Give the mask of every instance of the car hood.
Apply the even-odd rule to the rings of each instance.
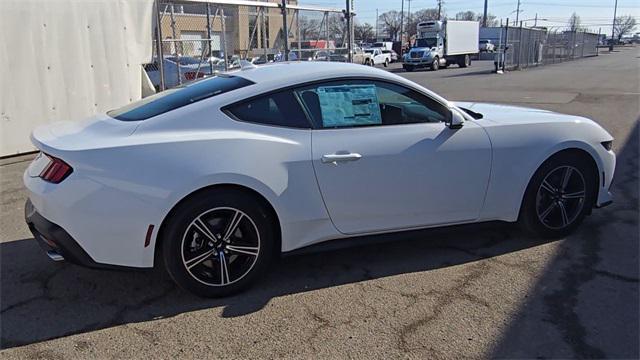
[[[583,117],[558,113],[546,110],[507,105],[486,103],[468,102],[454,102],[454,105],[463,109],[468,109],[474,112],[482,114],[482,119],[478,122],[490,125],[511,125],[541,123],[556,123],[560,122],[569,123],[579,123],[586,122],[593,123],[593,121]]]

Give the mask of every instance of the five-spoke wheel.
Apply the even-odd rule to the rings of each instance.
[[[274,253],[273,248],[274,243],[273,220],[264,204],[255,197],[242,191],[230,190],[226,191],[211,191],[191,198],[177,208],[163,232],[163,255],[168,272],[179,285],[201,296],[211,297],[228,295],[245,287],[264,271]]]
[[[597,173],[594,169],[594,166],[586,156],[575,152],[563,152],[547,160],[534,175],[529,184],[522,206],[520,218],[521,223],[530,231],[545,237],[559,237],[569,234],[583,219],[590,208],[594,204],[597,184]]]
[[[560,166],[548,173],[542,182],[538,190],[536,201],[536,209],[539,220],[546,226],[552,229],[561,229],[571,224],[577,218],[584,206],[586,190],[586,185],[583,174],[579,170],[572,166]]]

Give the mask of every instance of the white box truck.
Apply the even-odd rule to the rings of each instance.
[[[466,67],[471,65],[471,55],[479,53],[479,23],[474,21],[457,21],[453,20],[437,21],[433,20],[418,23],[417,28],[417,38],[413,47],[403,56],[403,68],[407,71],[412,71],[418,68],[429,68],[433,70],[437,70],[441,67],[445,68],[452,64],[456,64],[460,67]]]

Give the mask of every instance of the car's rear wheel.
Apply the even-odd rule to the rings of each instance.
[[[556,238],[568,235],[581,223],[594,203],[597,188],[596,175],[593,167],[585,157],[569,153],[562,153],[546,161],[536,172],[530,182],[523,202],[520,221],[527,231],[548,238]]]
[[[384,64],[383,63],[384,67],[388,67],[389,65],[389,59],[385,59]]]
[[[162,254],[168,272],[178,285],[200,296],[207,297],[226,296],[244,289],[265,271],[273,257],[275,240],[272,220],[264,206],[251,195],[243,192],[230,190],[231,191],[210,191],[188,200],[177,209],[163,232]]]

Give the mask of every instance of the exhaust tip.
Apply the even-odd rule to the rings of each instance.
[[[52,260],[56,262],[64,261],[65,260],[63,256],[57,252],[53,250],[48,250],[47,252],[47,256]]]

